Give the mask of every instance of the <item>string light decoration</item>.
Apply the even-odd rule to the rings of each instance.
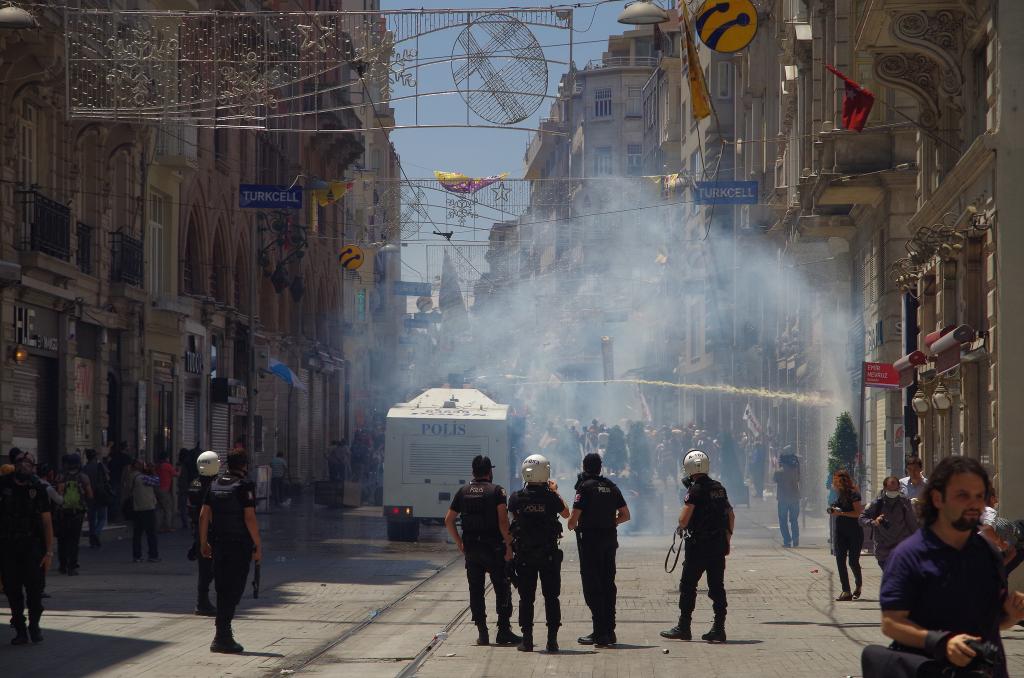
[[[351,12],[315,12],[129,11],[70,8],[66,10],[66,71],[70,116],[77,119],[96,119],[301,132],[348,131],[380,128],[374,115],[362,116],[365,127],[354,129],[352,112],[367,106],[362,86],[371,87],[373,101],[386,104],[428,95],[462,97],[467,112],[457,120],[422,120],[416,105],[412,124],[394,126],[509,126],[528,119],[548,97],[548,65],[561,62],[548,60],[533,30],[560,32],[552,42],[572,45],[572,10],[567,8],[488,10],[410,10]],[[454,33],[450,58],[422,59],[417,46],[419,37],[445,31]],[[452,82],[431,78],[431,90],[421,88],[420,69],[450,63]]]

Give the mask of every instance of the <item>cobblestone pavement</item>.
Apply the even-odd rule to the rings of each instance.
[[[0,644],[0,676],[261,676],[299,674],[326,676],[496,676],[500,675],[619,676],[857,676],[860,652],[865,643],[879,642],[877,596],[879,573],[872,557],[864,555],[865,595],[859,602],[835,603],[837,580],[827,546],[824,520],[809,518],[803,528],[800,549],[781,549],[773,501],[755,502],[752,508],[738,507],[737,535],[725,578],[729,592],[728,645],[664,641],[657,632],[676,622],[678,573],[664,574],[663,561],[669,538],[650,535],[622,537],[618,560],[618,646],[599,650],[577,645],[574,638],[589,631],[589,613],[582,600],[575,544],[566,539],[563,569],[561,654],[521,653],[512,648],[474,647],[475,631],[465,611],[468,601],[464,572],[454,547],[444,541],[441,527],[426,527],[420,544],[388,544],[378,508],[343,512],[301,506],[282,514],[260,517],[266,534],[263,591],[257,601],[247,592],[234,627],[247,652],[242,657],[210,654],[213,620],[193,616],[194,565],[183,558],[189,542],[184,534],[161,535],[162,564],[131,564],[130,543],[123,531],[112,530],[102,551],[82,550],[82,576],[71,578],[50,572],[43,645],[23,647]],[[1011,675],[1024,675],[1024,630],[1005,632]],[[702,587],[693,627],[698,636],[711,624],[710,604]]]

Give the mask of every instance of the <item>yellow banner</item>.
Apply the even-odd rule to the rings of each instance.
[[[679,4],[682,15],[686,45],[687,61],[687,76],[689,84],[692,113],[694,119],[701,120],[711,115],[711,107],[703,71],[699,59],[697,47],[692,30],[688,11],[685,0],[680,0]]]

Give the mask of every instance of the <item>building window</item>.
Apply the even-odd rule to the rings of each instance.
[[[594,118],[610,118],[612,115],[612,92],[611,88],[600,88],[595,90],[594,99]]]
[[[731,96],[732,64],[728,62],[720,62],[717,66],[717,83],[716,96],[721,99],[727,99]]]
[[[167,226],[169,222],[169,200],[167,196],[157,191],[152,191],[150,201],[149,266],[149,286],[151,293],[154,297],[158,297],[165,293],[164,285],[165,249],[164,245]]]
[[[37,136],[37,120],[35,107],[27,102],[23,102],[22,109],[22,114],[18,122],[18,180],[20,184],[26,187],[36,184],[38,179],[36,166],[38,137]]]
[[[600,147],[595,149],[594,164],[594,174],[598,176],[604,176],[613,174],[612,155],[612,149],[609,147]]]
[[[628,93],[626,115],[628,117],[641,117],[642,113],[642,101],[641,97],[642,89],[640,86],[630,86],[626,89]]]
[[[356,302],[357,320],[361,322],[366,322],[366,289],[359,289],[356,293]]]
[[[642,173],[642,144],[627,144],[627,174],[630,176],[640,176]]]
[[[113,188],[115,230],[123,229],[127,233],[137,238],[136,224],[133,213],[134,177],[134,170],[131,153],[127,150],[121,150],[113,160],[114,167]]]

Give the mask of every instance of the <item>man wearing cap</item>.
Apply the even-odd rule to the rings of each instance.
[[[30,638],[34,644],[43,640],[39,624],[43,610],[42,601],[44,571],[50,567],[53,532],[49,501],[45,488],[34,475],[35,460],[32,454],[15,449],[10,456],[16,468],[13,473],[0,477],[0,572],[11,611],[11,622],[16,634],[11,642],[15,645],[25,645]],[[29,613],[27,627],[24,614],[26,605]]]
[[[445,517],[445,525],[453,540],[464,555],[469,589],[472,618],[478,629],[478,645],[489,645],[489,640],[484,593],[485,575],[489,575],[495,593],[498,618],[498,632],[495,639],[498,645],[517,645],[522,639],[511,631],[512,604],[510,583],[506,575],[505,562],[512,560],[512,538],[510,533],[505,491],[501,486],[493,484],[493,467],[489,457],[478,455],[472,461],[473,481],[459,488]],[[462,536],[456,531],[455,522],[461,516]]]

